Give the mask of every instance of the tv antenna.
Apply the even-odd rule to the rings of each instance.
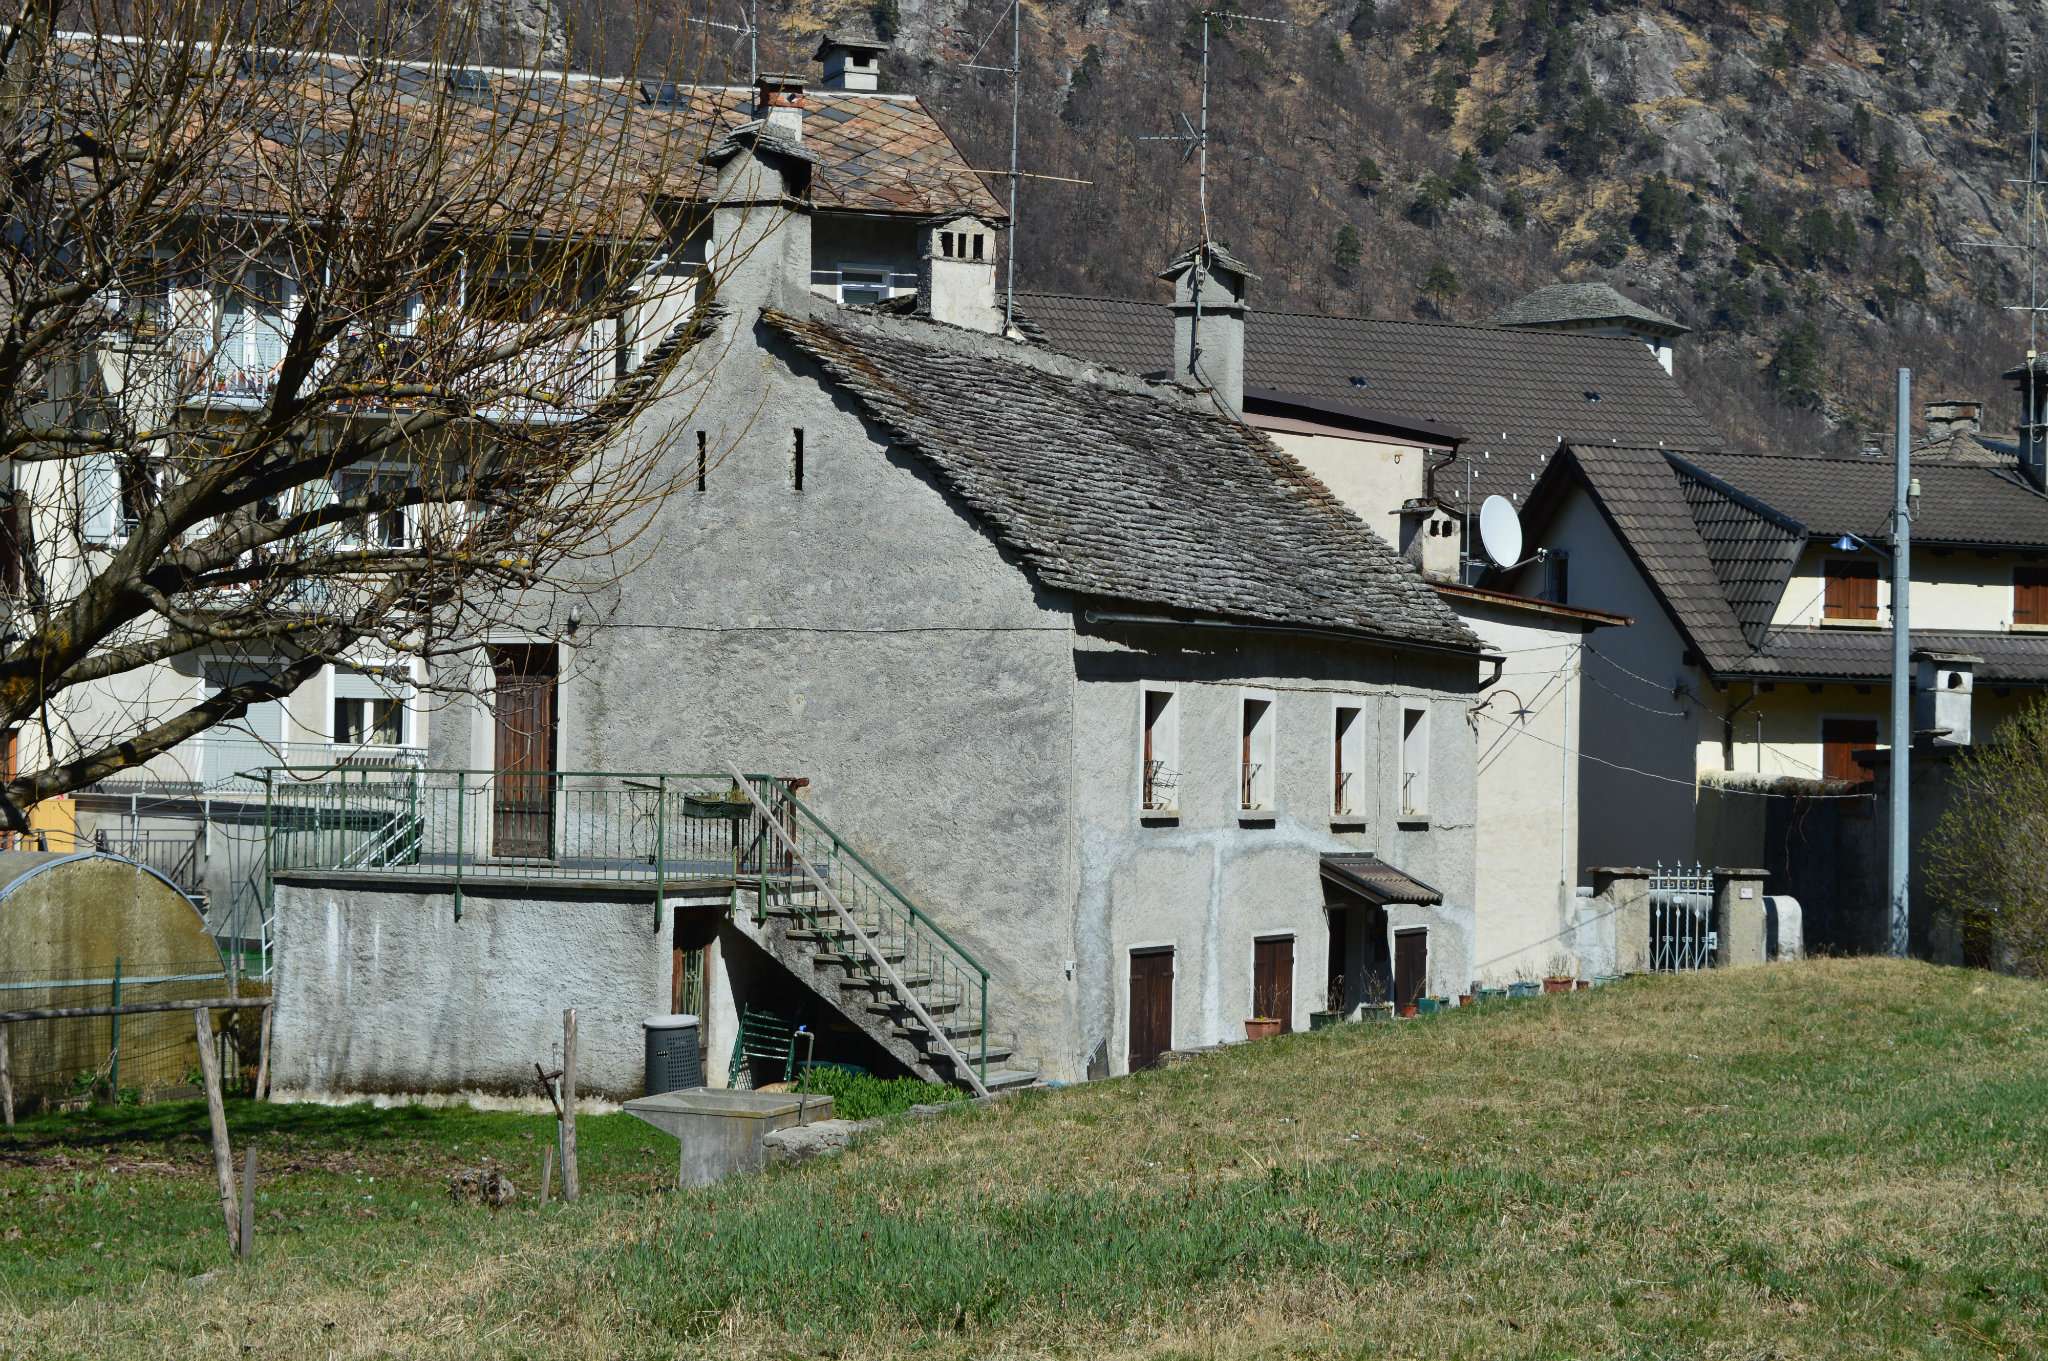
[[[683,18],[683,22],[701,24],[709,28],[732,33],[746,37],[749,44],[749,85],[757,84],[760,73],[759,48],[758,38],[759,32],[758,0],[747,0],[746,9],[739,24],[724,23],[705,16],[690,15]]]
[[[1020,163],[1021,54],[1021,0],[1010,0],[962,67],[969,70],[1008,75],[1011,82],[1009,168],[1004,172],[969,169],[974,174],[1004,174],[1008,179],[1009,246],[1007,251],[1003,332],[1007,335],[1013,327],[1018,228],[1018,189],[1022,177],[1062,183],[1091,185],[1092,181],[1070,177],[1023,172]],[[1006,20],[1010,21],[1012,44],[1011,60],[1007,67],[980,62],[981,55]]]
[[[2028,333],[2024,367],[2025,400],[2018,432],[2021,438],[2023,459],[2027,443],[2041,439],[2044,428],[2036,396],[2036,385],[2039,380],[2040,332],[2041,318],[2048,306],[2042,303],[2039,242],[2039,191],[2048,184],[2043,178],[2039,83],[2037,74],[2032,84],[2032,101],[2026,177],[2008,177],[2005,183],[2023,185],[2022,208],[2026,226],[2025,243],[1966,239],[1956,243],[1957,249],[2024,251],[2026,257],[2027,303],[2003,305],[2003,310],[2025,313]]]

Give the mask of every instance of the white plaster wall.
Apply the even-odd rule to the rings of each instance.
[[[2003,631],[2013,627],[2013,568],[2024,560],[2017,555],[1919,547],[1914,550],[1911,610],[1914,629]],[[1892,587],[1889,563],[1873,552],[1843,553],[1823,544],[1806,547],[1772,615],[1775,625],[1884,628],[1889,620]],[[1878,620],[1871,622],[1826,621],[1824,565],[1831,560],[1877,562]]]
[[[1697,669],[1683,662],[1685,647],[1675,626],[1594,503],[1575,487],[1535,547],[1561,548],[1571,553],[1571,604],[1632,616],[1630,627],[1600,631],[1589,638],[1584,671],[1584,704],[1595,719],[1582,725],[1579,770],[1579,867],[1691,860],[1695,845],[1695,781],[1702,726],[1712,712]],[[1517,587],[1529,591],[1540,581],[1534,567],[1523,572]]]
[[[1169,944],[1175,948],[1174,1046],[1183,1049],[1241,1040],[1251,1011],[1253,940],[1288,933],[1294,937],[1293,1026],[1300,1030],[1322,1006],[1330,940],[1319,856],[1328,851],[1371,850],[1444,893],[1444,907],[1389,909],[1389,934],[1411,924],[1430,928],[1430,991],[1447,996],[1464,990],[1472,975],[1473,744],[1464,713],[1475,678],[1470,661],[1382,652],[1339,644],[1316,646],[1214,640],[1197,652],[1187,636],[1133,633],[1126,637],[1084,635],[1077,659],[1075,758],[1082,827],[1080,894],[1075,913],[1075,1005],[1088,1054],[1109,1072],[1127,1071],[1130,951]],[[1138,807],[1139,687],[1162,682],[1177,686],[1181,779],[1176,819],[1141,818]],[[1240,699],[1246,688],[1271,693],[1274,705],[1274,805],[1270,817],[1247,819],[1239,811]],[[1431,711],[1429,818],[1407,821],[1396,818],[1396,754],[1403,701],[1422,701]],[[1333,818],[1333,705],[1356,701],[1362,708],[1364,789],[1355,818]]]
[[[563,1009],[578,1008],[578,1088],[616,1100],[640,1094],[645,1060],[640,1020],[670,1007],[672,916],[664,911],[658,930],[652,901],[523,898],[474,884],[466,886],[460,922],[446,887],[383,887],[284,879],[276,885],[276,1008],[272,1037],[275,1086],[283,1096],[321,1096],[394,1092],[532,1094],[535,1062],[559,1066]]]
[[[1400,508],[1403,502],[1423,495],[1428,450],[1395,443],[1267,428],[1267,433],[1390,544],[1400,544]]]
[[[1582,963],[1575,956],[1573,889],[1578,880],[1580,710],[1583,691],[1582,624],[1452,597],[1449,602],[1491,649],[1507,656],[1498,680],[1479,699],[1484,702],[1476,711],[1478,833],[1475,845],[1475,977],[1489,985],[1567,971]],[[1590,634],[1596,640],[1612,636],[1612,629]]]

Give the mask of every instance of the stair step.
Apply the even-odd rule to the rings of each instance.
[[[992,1092],[1016,1089],[1035,1085],[1039,1080],[1039,1075],[1036,1069],[991,1069],[984,1080],[984,1085]]]
[[[840,981],[839,985],[844,990],[879,991],[893,997],[895,988],[889,981],[878,974],[865,973],[852,975]],[[904,984],[914,992],[932,985],[934,981],[931,975],[910,974],[900,976]],[[958,1000],[948,1001],[920,996],[919,1001],[929,1012],[942,1007],[958,1007]]]
[[[863,951],[819,950],[812,955],[813,963],[851,967],[866,967],[872,965],[872,956]],[[882,957],[893,964],[901,962],[906,956],[902,948],[878,947]]]

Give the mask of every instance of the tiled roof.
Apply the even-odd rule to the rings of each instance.
[[[1504,326],[1533,326],[1615,320],[1634,322],[1674,336],[1685,333],[1689,328],[1632,300],[1604,282],[1558,283],[1534,290],[1491,318],[1494,324]]]
[[[1804,525],[1719,479],[1685,458],[1671,455],[1668,460],[1678,473],[1678,484],[1725,596],[1752,647],[1760,643],[1809,534]]]
[[[1562,438],[1692,450],[1720,448],[1723,441],[1643,343],[1580,333],[1262,311],[1254,309],[1246,317],[1244,384],[1364,405],[1466,432],[1465,453],[1488,455],[1479,465],[1475,496],[1500,492],[1521,502]],[[1019,291],[1017,304],[1032,333],[1052,348],[1138,374],[1164,371],[1172,365],[1170,313],[1159,303]]]
[[[1860,679],[1889,677],[1892,663],[1890,630],[1882,628],[1792,627],[1772,630],[1764,651],[1730,673],[1736,675]],[[1914,649],[1975,655],[1983,660],[1974,669],[1979,683],[2048,683],[2048,634],[2000,632],[1915,632],[1910,642]]]
[[[474,94],[450,93],[447,67],[392,62],[380,68],[378,104],[367,118],[402,147],[408,117],[425,129],[447,118],[456,167],[467,151],[519,170],[520,158],[534,163],[535,183],[553,183],[553,219],[570,224],[600,196],[620,205],[658,197],[700,198],[708,177],[701,158],[754,117],[752,88],[645,84],[639,80],[540,70],[479,70]],[[904,95],[815,90],[805,96],[803,144],[818,163],[811,188],[819,209],[930,216],[962,210],[1006,219],[1003,208],[920,101]],[[303,158],[317,184],[321,155],[340,155],[350,123],[348,92],[363,79],[361,59],[302,52],[293,56],[288,70],[247,78],[264,82],[250,110],[226,112],[250,124],[229,134],[238,153],[210,166],[214,203],[225,212],[263,208],[293,192],[293,172],[278,165]],[[82,42],[73,58],[81,81],[127,79],[114,65],[142,47]],[[549,204],[543,195],[540,212],[523,202],[518,211],[544,219]]]
[[[1007,342],[921,321],[834,311],[806,317],[768,312],[766,324],[823,366],[832,381],[856,399],[869,419],[925,461],[1042,583],[1056,590],[1199,615],[1341,630],[1389,640],[1477,650],[1480,642],[1407,563],[1297,463],[1262,435],[1185,397]]]
[[[1783,455],[1701,454],[1690,461],[1807,526],[1812,535],[1830,537],[1849,532],[1868,537],[1888,532],[1896,479],[1891,459],[1803,457]],[[2031,489],[2015,465],[1991,465],[1980,462],[1918,460],[1911,470],[1922,486],[1912,530],[1914,539],[1931,543],[2029,546],[2048,546],[2048,499]]]
[[[1325,853],[1320,861],[1322,875],[1325,880],[1378,906],[1393,904],[1441,904],[1443,899],[1442,893],[1371,853]]]

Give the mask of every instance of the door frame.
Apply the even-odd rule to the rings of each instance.
[[[1131,1040],[1136,1011],[1134,994],[1131,984],[1131,964],[1137,956],[1165,954],[1173,960],[1174,968],[1168,989],[1167,1050],[1172,1049],[1174,1027],[1177,1019],[1178,945],[1173,941],[1135,943],[1126,947],[1123,952],[1126,964],[1123,974],[1123,1023],[1121,1027],[1124,1050],[1125,1073],[1143,1071],[1132,1067]]]
[[[1401,939],[1406,936],[1421,935],[1423,954],[1420,990],[1416,995],[1417,999],[1429,996],[1429,981],[1432,929],[1426,925],[1392,927],[1390,931],[1390,962],[1393,973],[1390,986],[1397,1014],[1401,1005],[1399,960]]]
[[[1293,1033],[1292,1011],[1295,1005],[1295,993],[1300,974],[1300,932],[1290,928],[1280,928],[1266,931],[1254,931],[1250,940],[1249,958],[1251,989],[1249,1016],[1258,1015],[1258,948],[1261,943],[1284,940],[1288,942],[1290,964],[1287,985],[1288,1014],[1277,1018],[1282,1022],[1282,1033]]]
[[[490,641],[483,645],[483,659],[491,680],[489,702],[485,707],[484,739],[489,756],[483,768],[489,770],[490,792],[482,831],[487,840],[489,860],[522,863],[550,863],[560,855],[563,793],[560,770],[562,671],[562,649],[551,642],[520,639]],[[545,850],[541,855],[509,854],[499,849],[499,820],[504,811],[500,803],[504,769],[499,758],[500,725],[499,720],[500,658],[521,651],[529,656],[552,655],[552,665],[545,678],[551,682],[548,721],[548,753],[543,769],[547,781]]]

